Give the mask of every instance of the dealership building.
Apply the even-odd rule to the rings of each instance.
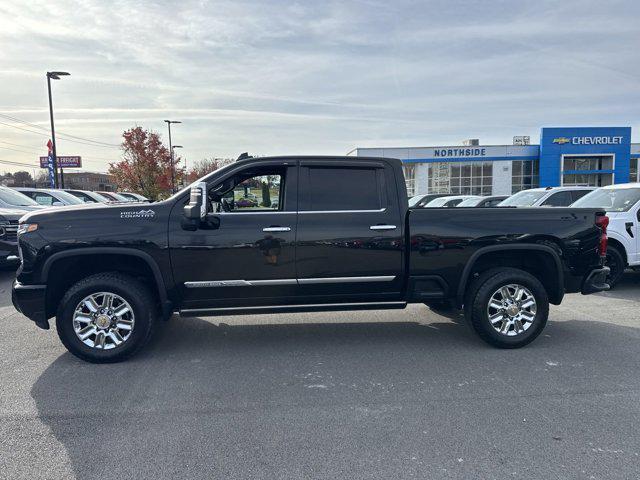
[[[631,144],[631,127],[575,127],[557,128],[542,128],[539,145],[531,145],[528,137],[515,137],[512,145],[480,145],[477,140],[469,140],[458,146],[371,148],[357,148],[348,153],[355,156],[399,158],[402,162],[409,194],[438,193],[487,195],[507,195],[527,188],[568,185],[601,186],[638,181],[638,160],[640,156],[640,144]]]

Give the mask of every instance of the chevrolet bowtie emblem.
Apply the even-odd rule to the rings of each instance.
[[[566,137],[560,137],[553,139],[552,143],[561,145],[572,142],[571,141],[571,139]]]

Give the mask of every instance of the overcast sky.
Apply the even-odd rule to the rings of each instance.
[[[34,164],[39,153],[45,155],[49,128],[45,71],[66,69],[72,76],[53,83],[57,130],[64,134],[117,145],[124,129],[137,125],[156,130],[166,138],[165,118],[184,121],[173,129],[173,139],[189,162],[210,156],[235,157],[244,150],[252,154],[343,154],[357,146],[399,146],[456,145],[466,138],[479,138],[482,144],[508,144],[513,135],[530,135],[536,144],[541,126],[617,125],[633,127],[633,141],[640,142],[640,1],[415,1],[216,1],[5,1],[0,6],[0,160]],[[85,145],[58,138],[58,155],[82,154],[87,170],[106,171],[108,162],[119,159],[118,147]],[[21,169],[0,164],[0,171]]]

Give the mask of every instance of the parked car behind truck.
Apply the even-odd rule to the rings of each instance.
[[[8,187],[0,186],[0,208],[19,209],[26,211],[39,210],[45,208],[25,195]]]
[[[609,243],[607,250],[606,265],[611,269],[607,281],[612,287],[620,281],[626,267],[640,268],[640,182],[606,186],[592,192],[575,202],[572,206],[579,207],[600,208],[606,210],[609,221],[608,233]]]
[[[97,193],[98,193],[112,202],[128,202],[132,200],[115,192],[98,191]]]
[[[125,198],[130,201],[135,202],[142,202],[151,203],[151,200],[139,194],[131,192],[117,192],[120,196]]]
[[[566,186],[568,187],[557,187],[535,188],[520,191],[512,195],[498,204],[499,207],[567,207],[577,200],[595,189],[597,187]]]
[[[0,208],[0,266],[13,265],[19,261],[18,253],[17,234],[19,219],[30,211],[17,208]]]
[[[58,207],[58,206],[83,204],[83,202],[71,194],[63,190],[57,189],[46,189],[15,187],[15,190],[27,196],[33,200],[38,204],[44,206],[51,206]]]
[[[425,204],[422,208],[431,208],[450,207],[454,207],[458,206],[461,202],[474,199],[479,199],[479,196],[469,195],[448,195],[446,196],[438,197]]]
[[[70,189],[66,189],[65,191],[72,195],[73,195],[85,203],[109,203],[112,201],[96,192],[90,191]]]
[[[413,196],[408,200],[408,204],[410,208],[417,208],[424,207],[428,203],[433,200],[440,197],[451,196],[447,193],[440,193],[438,194],[420,194]]]
[[[178,311],[181,315],[203,315],[298,311],[373,309],[403,309],[410,303],[451,302],[463,310],[476,332],[487,342],[501,348],[519,348],[537,338],[547,322],[549,303],[559,304],[568,291],[586,294],[607,289],[604,279],[608,271],[602,264],[605,255],[607,218],[602,209],[477,209],[451,208],[409,209],[401,163],[395,159],[339,157],[277,157],[241,160],[205,176],[202,181],[164,201],[146,205],[112,205],[65,207],[29,214],[21,220],[19,242],[23,261],[11,295],[16,308],[42,328],[49,329],[49,319],[55,316],[58,333],[65,346],[78,357],[95,363],[123,360],[143,347],[158,321]],[[258,184],[279,198],[278,206],[244,208],[227,200]]]
[[[483,208],[494,207],[507,198],[509,197],[505,195],[496,195],[492,196],[487,196],[475,197],[464,200],[457,205],[457,207],[466,207]]]

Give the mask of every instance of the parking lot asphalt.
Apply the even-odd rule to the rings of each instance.
[[[640,274],[629,273],[617,290],[591,296],[569,295],[561,307],[552,306],[549,325],[538,340],[521,350],[496,350],[482,343],[464,323],[439,316],[420,305],[397,311],[198,318],[174,318],[163,326],[143,353],[121,365],[92,365],[76,359],[63,348],[54,330],[42,331],[15,311],[10,303],[11,270],[0,272],[0,478],[193,478],[336,479],[385,478],[639,478],[640,463]]]

